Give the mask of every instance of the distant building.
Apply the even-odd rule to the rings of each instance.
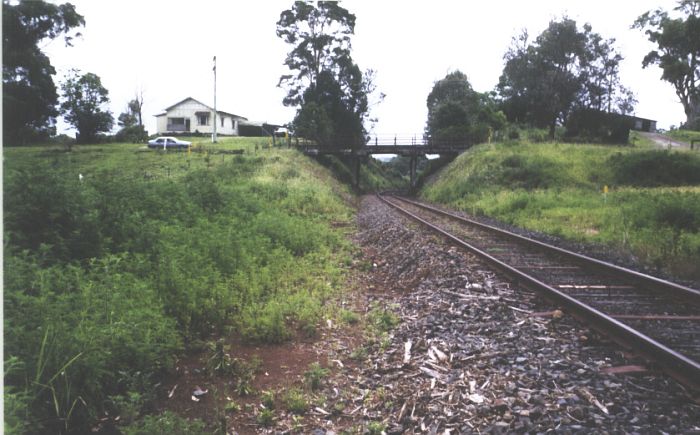
[[[172,134],[175,135],[185,133],[202,133],[213,134],[214,109],[193,98],[189,97],[165,109],[163,113],[156,115],[157,121],[157,131],[158,135]],[[239,136],[239,123],[247,120],[247,118],[227,112],[216,110],[217,134]]]
[[[634,116],[626,116],[633,121],[631,128],[633,130],[648,132],[656,132],[656,120],[652,120],[638,117]]]

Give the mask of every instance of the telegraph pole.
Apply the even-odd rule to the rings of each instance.
[[[213,124],[213,128],[212,143],[216,143],[217,141],[217,120],[216,97],[216,56],[214,56],[213,59],[214,65],[213,69],[214,77],[214,105]]]

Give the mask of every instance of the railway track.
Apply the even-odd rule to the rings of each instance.
[[[481,257],[527,288],[540,292],[555,303],[624,346],[630,348],[656,363],[666,372],[688,387],[700,392],[700,291],[591,258],[465,218],[416,201],[389,195],[379,195],[380,199],[392,207]]]

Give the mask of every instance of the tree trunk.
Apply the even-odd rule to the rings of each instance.
[[[692,130],[700,130],[700,96],[699,98],[690,100],[686,113],[687,118],[684,128]]]
[[[554,121],[550,124],[549,129],[549,136],[550,140],[554,140],[555,136],[556,121]]]

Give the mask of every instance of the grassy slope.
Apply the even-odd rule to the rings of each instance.
[[[620,180],[618,162],[636,158],[635,154],[654,157],[646,146],[624,147],[543,143],[539,144],[518,143],[481,145],[463,154],[439,174],[422,192],[423,197],[477,215],[486,215],[511,224],[580,241],[603,243],[634,254],[647,264],[668,268],[675,273],[696,278],[700,275],[697,261],[700,251],[700,184],[671,187],[633,187]],[[633,176],[642,179],[647,175],[638,170]],[[603,194],[604,186],[609,186],[609,193]]]
[[[700,131],[684,130],[672,130],[665,133],[669,136],[675,139],[689,143],[693,140],[696,141],[700,141]]]
[[[344,269],[352,252],[343,235],[352,219],[351,194],[329,171],[292,149],[264,149],[266,139],[226,138],[219,145],[199,144],[210,152],[155,152],[133,144],[77,145],[71,153],[55,147],[4,148],[5,239],[5,351],[7,372],[5,380],[6,432],[57,431],[59,426],[83,432],[104,410],[121,413],[147,406],[153,384],[187,343],[196,343],[213,332],[240,335],[250,340],[274,342],[288,338],[290,330],[310,335],[329,308],[329,301],[344,286]],[[229,149],[245,149],[245,155],[216,154]]]

